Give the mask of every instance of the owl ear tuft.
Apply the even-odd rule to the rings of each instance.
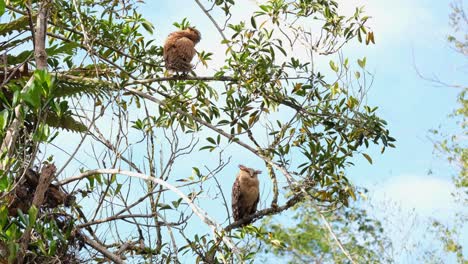
[[[261,174],[263,172],[259,170],[256,170],[255,173],[257,174]]]
[[[243,165],[239,165],[239,169],[244,170],[242,171],[247,171],[248,173],[249,169]]]

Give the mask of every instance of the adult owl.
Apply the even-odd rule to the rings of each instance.
[[[195,46],[201,39],[201,35],[199,31],[194,28],[189,27],[189,28],[171,33],[166,40],[163,49],[163,55],[165,62],[165,66],[167,70],[176,72],[186,74],[191,71],[193,67],[191,61],[196,53]]]
[[[261,171],[249,168],[242,165],[238,165],[240,170],[233,185],[232,190],[232,205],[233,217],[236,222],[246,216],[250,215],[256,212],[259,199],[259,181],[257,176],[261,173]],[[244,223],[249,224],[250,222]]]

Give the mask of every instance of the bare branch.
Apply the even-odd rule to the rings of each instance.
[[[195,1],[197,4],[207,16],[212,22],[213,24],[224,40],[227,40],[227,38],[224,33],[222,29],[220,27],[216,21],[211,15],[207,9],[203,6],[199,0],[195,0]]]
[[[232,82],[236,81],[236,79],[232,77],[228,76],[218,76],[220,77],[212,76],[173,76],[171,77],[160,77],[147,79],[131,81],[126,83],[126,85],[143,84],[148,84],[156,82],[167,81],[189,80],[200,81],[227,81]]]
[[[123,264],[124,262],[122,259],[113,253],[111,252],[106,248],[105,247],[94,240],[91,239],[85,235],[81,234],[81,236],[86,244],[87,244],[92,247],[96,250],[101,253],[106,257],[114,262],[118,264]]]
[[[100,219],[89,222],[82,224],[76,226],[76,228],[81,228],[93,225],[97,225],[103,223],[122,219],[129,218],[150,218],[160,214],[156,213],[154,214],[140,214],[120,215],[116,215],[108,217],[104,219]],[[161,226],[174,226],[183,224],[185,221],[180,222],[176,223],[172,223],[161,221],[156,223],[156,225]]]
[[[80,180],[92,175],[97,174],[119,174],[154,182],[155,184],[159,184],[172,191],[184,200],[190,207],[195,214],[206,224],[211,228],[214,234],[219,234],[219,232],[222,228],[219,224],[208,216],[208,214],[199,207],[189,198],[177,188],[163,180],[159,178],[157,178],[143,174],[129,171],[125,171],[118,169],[98,169],[94,170],[91,170],[75,176],[70,177],[59,182],[59,185],[63,185],[75,181]],[[223,236],[223,241],[238,257],[240,260],[240,250],[238,249],[230,238]]]

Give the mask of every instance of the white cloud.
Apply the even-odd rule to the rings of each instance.
[[[433,176],[422,175],[401,175],[387,180],[384,182],[376,186],[373,196],[377,201],[391,200],[399,204],[402,208],[410,210],[415,209],[416,212],[423,214],[446,213],[452,210],[457,206],[451,194],[456,191],[451,179]]]

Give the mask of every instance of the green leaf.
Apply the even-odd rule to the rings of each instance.
[[[366,62],[366,58],[365,56],[362,60],[358,59],[358,64],[361,68],[365,68]]]
[[[115,182],[116,180],[116,174],[112,174],[110,178],[110,180],[109,184],[111,184]]]
[[[42,90],[40,86],[36,85],[36,82],[33,82],[30,87],[26,90],[27,91],[21,95],[22,99],[27,103],[35,110],[39,110],[39,109],[41,105],[41,96],[42,92],[40,91]]]
[[[8,117],[9,113],[5,108],[4,110],[0,112],[0,130],[3,131],[4,131],[8,122]]]
[[[151,34],[153,34],[153,31],[154,27],[149,21],[145,20],[142,23],[142,25],[146,31],[147,31]]]
[[[372,159],[368,154],[362,153],[363,156],[367,159],[370,164],[372,164],[372,162],[373,164]]]
[[[41,100],[41,96],[45,97],[48,100],[49,96],[53,90],[53,80],[51,75],[45,70],[36,70],[34,73],[34,81],[32,86],[33,91],[31,91],[35,97],[34,100]],[[40,93],[39,97],[38,95],[37,97],[36,93]]]
[[[336,72],[338,72],[338,68],[332,60],[330,60],[329,64],[332,70]]]
[[[357,199],[357,198],[354,192],[353,188],[347,188],[347,191],[349,194],[353,199],[355,202]]]
[[[356,79],[359,79],[361,75],[359,71],[356,71],[355,74]]]
[[[7,175],[3,175],[0,179],[0,192],[1,192],[5,191],[8,187],[9,183]]]
[[[256,29],[257,28],[256,23],[254,16],[253,17],[252,15],[251,20],[252,27]]]
[[[8,210],[7,206],[6,205],[2,205],[4,206],[0,207],[0,226],[2,229],[9,223]]]
[[[204,146],[202,147],[198,150],[203,150],[207,149],[211,151],[215,148],[211,146]]]
[[[38,208],[34,205],[33,205],[29,208],[28,212],[29,218],[29,222],[28,226],[30,227],[33,227],[35,224],[37,217],[38,212]]]
[[[182,201],[182,198],[177,199],[179,200],[173,201],[171,202],[173,205],[175,209],[177,209]]]
[[[94,179],[99,183],[97,184],[102,185],[102,179],[101,174],[96,174],[94,177]]]
[[[51,47],[46,49],[46,51],[49,57],[51,57],[64,54],[73,55],[75,50],[75,49],[79,47],[79,44],[74,42],[68,42],[58,46],[60,45],[55,45]]]
[[[48,249],[48,254],[49,256],[53,256],[56,252],[57,245],[57,241],[56,240],[52,240],[50,244],[49,251]]]
[[[199,177],[201,174],[199,168],[195,167],[192,167],[193,171],[195,174],[195,175]]]
[[[14,263],[16,259],[16,253],[18,252],[19,248],[19,244],[17,243],[8,243],[8,252],[9,254],[8,259],[8,263]]]
[[[164,210],[171,209],[173,208],[169,205],[164,203],[162,203],[158,204],[159,211],[160,210]]]
[[[209,137],[208,136],[207,141],[213,144],[214,145],[216,145],[216,142],[213,138]]]
[[[23,210],[17,209],[18,215],[21,222],[22,223],[26,226],[27,224],[28,226],[28,221],[27,221],[25,216],[23,212],[21,211]]]
[[[114,193],[117,194],[119,194],[121,190],[122,186],[122,184],[117,184],[117,186]]]
[[[47,141],[47,140],[50,135],[50,129],[48,125],[46,124],[40,124],[38,128],[34,133],[33,136],[33,140],[37,142],[43,142]]]
[[[339,87],[339,85],[337,81],[331,88],[331,92],[332,96],[336,96],[335,95],[340,93],[341,91]]]
[[[0,16],[1,16],[5,13],[5,9],[6,5],[4,0],[0,0]]]
[[[94,175],[90,176],[86,178],[88,179],[90,188],[93,188],[94,187],[95,179]]]

